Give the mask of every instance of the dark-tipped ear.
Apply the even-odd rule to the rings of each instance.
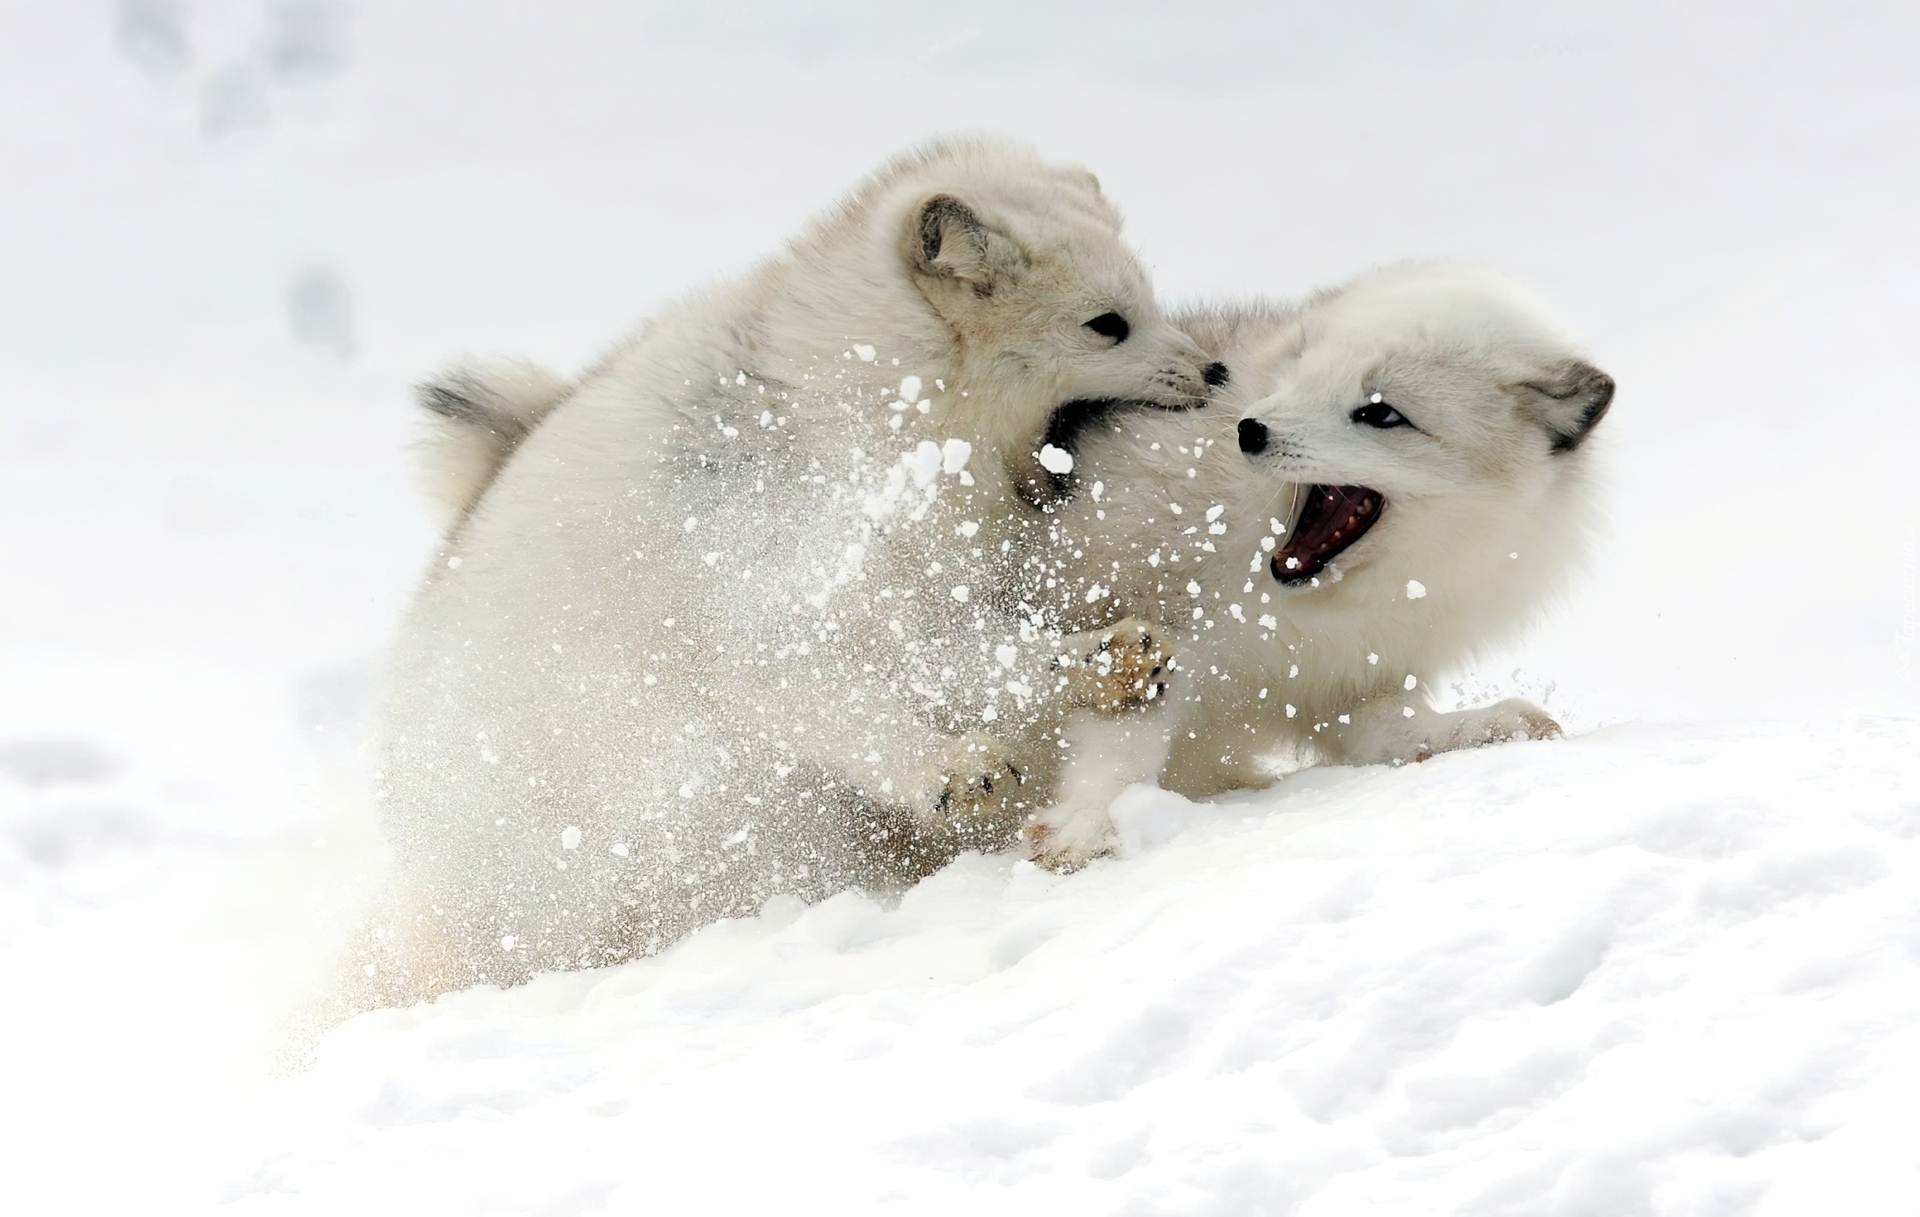
[[[1094,173],[1080,166],[1065,166],[1061,172],[1073,179],[1104,205],[1106,201],[1099,179]]]
[[[908,260],[919,276],[965,283],[977,295],[986,296],[1023,273],[1028,261],[1024,250],[1010,236],[986,225],[970,207],[952,195],[938,194],[925,199],[913,210],[906,234]]]
[[[1549,376],[1519,386],[1530,398],[1529,404],[1536,418],[1548,433],[1555,453],[1573,451],[1581,445],[1610,407],[1616,388],[1613,378],[1583,360],[1571,359],[1554,368]]]

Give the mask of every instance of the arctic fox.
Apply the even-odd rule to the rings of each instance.
[[[377,1000],[406,1000],[477,982],[513,983],[537,970],[597,965],[648,952],[713,919],[750,912],[777,892],[814,898],[852,885],[903,883],[968,844],[1004,844],[1044,796],[1068,708],[1120,713],[1154,695],[1165,655],[1153,630],[1118,618],[1072,639],[1003,592],[1068,478],[1062,426],[1119,408],[1198,408],[1224,373],[1162,315],[1094,177],[997,143],[942,143],[887,165],[775,258],[736,282],[694,295],[660,315],[571,389],[529,371],[520,390],[501,390],[485,369],[433,382],[426,404],[449,422],[427,456],[452,526],[405,625],[391,664],[383,729],[383,799],[398,871],[391,925],[370,946]]]
[[[1151,780],[1191,797],[1268,784],[1275,754],[1354,764],[1420,760],[1441,751],[1511,738],[1545,738],[1560,732],[1545,712],[1520,699],[1447,714],[1432,709],[1423,692],[1433,677],[1512,633],[1551,601],[1583,559],[1596,516],[1589,435],[1610,406],[1615,382],[1578,355],[1516,287],[1487,271],[1446,262],[1384,268],[1296,308],[1254,306],[1197,312],[1177,319],[1232,375],[1210,408],[1187,415],[1118,414],[1077,437],[1078,495],[1054,508],[1055,546],[1031,563],[1029,591],[1072,629],[1127,615],[1158,621],[1177,647],[1181,672],[1160,720],[1076,721],[1057,805],[1038,814],[1026,834],[1037,861],[1068,870],[1111,845],[1107,803],[1128,781]]]

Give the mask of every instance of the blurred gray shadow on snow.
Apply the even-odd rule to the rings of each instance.
[[[211,75],[202,83],[200,104],[202,129],[209,137],[216,138],[244,131],[264,128],[271,120],[271,107],[265,83],[258,70],[249,62],[244,61],[227,65]]]
[[[121,53],[150,75],[156,77],[166,77],[178,74],[191,59],[186,29],[184,0],[117,0],[116,40]]]
[[[55,808],[7,826],[0,836],[9,840],[27,860],[43,870],[59,871],[77,864],[105,859],[108,855],[148,851],[156,842],[157,835],[152,823],[133,810],[105,805]]]
[[[28,800],[19,813],[0,821],[0,857],[10,848],[39,870],[62,870],[78,862],[108,854],[150,848],[155,836],[153,825],[136,811],[118,806],[66,802],[64,792],[101,786],[119,775],[122,766],[97,745],[82,739],[50,738],[0,741],[0,780],[7,779],[45,797]]]
[[[0,742],[0,774],[30,788],[38,789],[59,785],[99,784],[113,778],[119,771],[119,765],[96,745],[83,740],[47,739]]]
[[[724,0],[669,0],[649,24],[657,36],[727,49],[760,48],[806,64],[846,58],[892,58],[905,70],[936,62],[944,73],[1015,74],[1041,67],[1074,67],[1089,74],[1173,93],[1215,94],[1283,79],[1315,79],[1341,75],[1358,65],[1402,57],[1435,62],[1562,53],[1584,48],[1594,36],[1576,4],[1491,0],[1470,4],[1383,0],[1347,5],[1197,0],[1176,7],[1144,0],[1071,0],[1042,6],[1013,0],[983,0],[960,8],[933,0],[842,0],[836,4],[799,6]]]
[[[268,35],[264,55],[268,68],[278,78],[291,81],[313,81],[342,72],[349,62],[348,8],[335,0],[281,0],[268,9]]]
[[[263,6],[264,31],[252,48],[205,77],[200,86],[201,129],[211,139],[266,127],[273,118],[272,86],[309,86],[340,74],[350,64],[349,8],[338,0],[273,0]],[[170,31],[185,52],[184,14],[176,0],[123,0],[122,46],[129,46],[130,11],[140,11],[141,47],[166,36],[158,31]]]
[[[352,358],[355,352],[352,300],[348,287],[338,272],[323,266],[313,266],[296,273],[287,290],[286,305],[291,334],[295,342],[320,348],[344,361]]]

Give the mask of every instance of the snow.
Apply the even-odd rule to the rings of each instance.
[[[13,7],[0,17],[5,292],[0,298],[0,950],[10,982],[0,1025],[0,1204],[17,1213],[840,1212],[1872,1214],[1906,1212],[1920,1186],[1912,1097],[1920,1083],[1920,702],[1912,666],[1920,512],[1904,347],[1920,316],[1914,15],[1891,4],[1827,11],[1700,5],[1287,8],[1226,3],[1085,15],[987,0],[959,23],[931,6],[341,4],[122,2]],[[1308,771],[1212,805],[1133,787],[1114,806],[1125,854],[1067,877],[969,855],[894,902],[855,894],[713,926],[654,960],[361,1017],[310,1044],[288,1031],[381,871],[363,744],[383,639],[433,552],[433,527],[409,482],[407,383],[457,351],[521,353],[574,370],[659,302],[748,264],[885,155],[933,131],[1004,130],[1097,170],[1167,297],[1298,294],[1403,254],[1483,258],[1536,286],[1622,387],[1604,427],[1611,527],[1589,577],[1531,638],[1463,673],[1420,673],[1443,700],[1543,699],[1570,734],[1388,769]],[[912,468],[956,475],[973,455],[942,444]]]
[[[924,488],[930,485],[941,470],[943,462],[943,450],[941,445],[923,440],[918,443],[915,449],[904,458],[915,486]]]
[[[1303,774],[1272,795],[1205,809],[1136,786],[1116,805],[1130,860],[1061,879],[1003,859],[966,858],[890,906],[850,893],[813,908],[776,902],[757,920],[714,927],[663,959],[362,1018],[326,1043],[314,1068],[276,1095],[254,1138],[264,1163],[239,1211],[473,1210],[539,1211],[591,1190],[613,1212],[677,1194],[732,1212],[830,1194],[838,1211],[1018,1211],[1303,1211],[1701,1212],[1765,1201],[1766,1184],[1817,1177],[1846,1157],[1834,1134],[1910,1117],[1910,1088],[1920,1081],[1920,964],[1910,947],[1920,894],[1920,808],[1900,787],[1916,758],[1909,731],[1864,719],[1825,731],[1608,728],[1569,743],[1444,756],[1423,767]],[[1887,1182],[1918,1182],[1911,1154],[1878,1163]]]
[[[963,471],[971,458],[972,446],[970,442],[959,438],[948,438],[941,447],[942,461],[941,468],[943,472],[952,475],[957,475]]]

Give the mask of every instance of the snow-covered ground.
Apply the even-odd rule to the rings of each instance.
[[[1914,675],[1920,438],[1906,358],[1920,315],[1920,19],[1897,5],[1166,5],[973,3],[515,5],[444,0],[88,0],[0,9],[0,1022],[0,1206],[10,1212],[900,1212],[1670,1214],[1910,1213],[1920,1172],[1920,684]],[[1136,788],[1119,805],[1128,856],[1061,879],[1001,858],[966,858],[891,905],[854,895],[712,928],[656,960],[356,1019],[289,1071],[285,1027],[379,868],[361,747],[370,670],[433,537],[406,477],[407,379],[455,350],[510,350],[575,368],[654,303],[760,255],[884,154],[956,128],[1011,133],[1098,170],[1168,295],[1296,293],[1403,254],[1487,259],[1551,296],[1623,389],[1606,426],[1614,534],[1581,594],[1522,648],[1459,675],[1458,695],[1542,697],[1574,735],[1388,770],[1309,772],[1219,806]]]

